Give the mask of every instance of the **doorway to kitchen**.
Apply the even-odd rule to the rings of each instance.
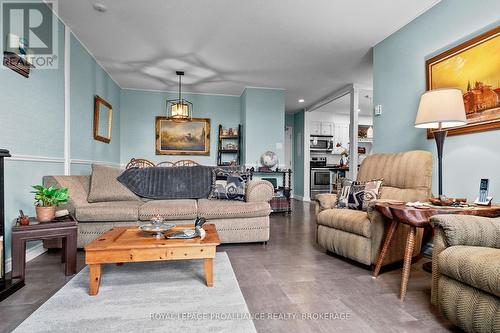
[[[309,194],[304,196],[313,199],[316,194],[336,192],[336,185],[340,178],[356,179],[359,166],[366,156],[371,154],[373,138],[373,122],[372,89],[353,84],[348,86],[320,102],[307,109],[305,115],[305,136],[304,141],[305,147],[304,178],[307,179],[305,189]]]

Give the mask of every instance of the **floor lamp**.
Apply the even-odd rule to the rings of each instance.
[[[426,91],[421,97],[415,122],[415,127],[433,129],[432,133],[436,141],[438,157],[438,193],[440,197],[443,193],[442,178],[442,159],[444,142],[447,135],[447,128],[463,125],[467,123],[462,93],[461,89],[447,88]]]

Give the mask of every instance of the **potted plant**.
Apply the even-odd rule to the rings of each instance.
[[[41,185],[36,185],[32,187],[37,191],[33,191],[30,193],[35,193],[35,205],[37,220],[40,222],[49,222],[53,220],[55,216],[56,207],[60,204],[66,203],[68,199],[68,188],[63,188],[45,187]]]

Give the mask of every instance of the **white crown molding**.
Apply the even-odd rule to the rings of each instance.
[[[43,247],[43,243],[41,243],[27,250],[26,251],[26,262],[28,262],[32,260],[41,255],[47,251],[48,250]],[[5,259],[5,272],[7,273],[11,271],[12,267],[12,258],[10,257]]]
[[[62,157],[37,156],[35,155],[20,155],[14,154],[10,157],[5,159],[7,161],[18,161],[35,162],[39,162],[58,163],[64,163],[65,159]]]
[[[379,41],[373,44],[372,47],[374,47],[404,27],[409,24],[423,14],[442,1],[440,0],[435,0],[435,1],[417,13],[406,22],[397,27],[391,32],[386,36]]]
[[[75,33],[71,32],[71,33],[75,39],[79,42],[86,51],[96,62],[102,69],[111,79],[113,81],[117,84],[120,89],[122,89],[121,85],[117,82],[105,68],[97,59],[94,55],[88,48],[78,37]],[[58,15],[57,8],[52,7],[52,12],[63,25],[66,29],[66,27],[70,29],[71,31],[71,27]]]
[[[152,92],[163,93],[173,93],[178,94],[178,91],[167,90],[155,89],[131,88],[125,87],[121,89],[123,90],[140,91]],[[218,93],[211,93],[193,92],[185,91],[187,92],[182,91],[183,94],[200,95],[220,96],[231,97],[240,97],[241,95],[226,94]]]

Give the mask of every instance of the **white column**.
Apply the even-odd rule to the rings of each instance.
[[[350,114],[349,137],[350,142],[349,145],[349,178],[354,180],[357,178],[358,166],[358,120],[359,98],[359,89],[353,85],[353,89],[351,90],[350,101]]]
[[[70,157],[71,137],[70,128],[71,127],[70,118],[70,55],[71,29],[65,24],[64,47],[64,175],[70,175],[71,170]]]

